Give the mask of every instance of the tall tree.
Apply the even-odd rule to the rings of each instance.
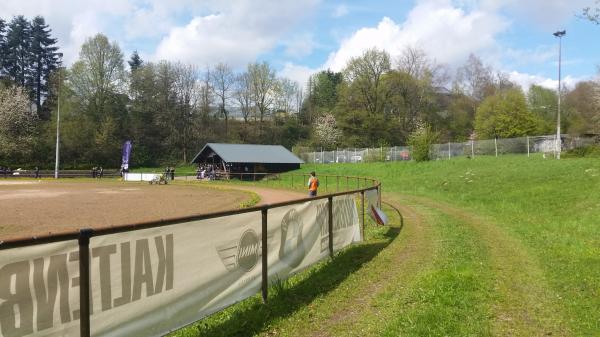
[[[252,93],[251,80],[250,76],[248,72],[243,72],[236,77],[234,93],[234,97],[237,102],[243,117],[245,123],[247,124],[251,113],[253,108],[252,103]]]
[[[30,87],[31,79],[31,25],[27,19],[23,16],[15,16],[8,25],[6,36],[5,55],[5,62],[4,67],[10,80],[23,87]]]
[[[228,135],[228,122],[229,116],[227,108],[227,105],[231,95],[232,87],[234,85],[235,77],[230,67],[225,63],[218,63],[215,67],[211,74],[211,86],[215,95],[219,100],[219,113],[225,118],[225,134]]]
[[[0,19],[0,81],[5,76],[6,50],[7,50],[6,41],[6,23],[1,17]]]
[[[487,97],[495,93],[495,82],[493,69],[489,66],[484,64],[481,59],[476,56],[471,54],[465,64],[457,70],[456,80],[455,84],[460,91],[468,95],[478,102],[482,101]]]
[[[87,39],[85,43],[82,45],[78,61],[73,64],[70,78],[75,94],[81,98],[84,102],[88,103],[95,118],[99,119],[103,114],[107,112],[105,105],[110,95],[124,93],[124,81],[125,77],[123,55],[117,43],[116,42],[110,43],[107,37],[101,34],[95,36]]]
[[[33,82],[33,89],[38,116],[45,120],[49,120],[49,110],[42,111],[42,99],[46,97],[49,89],[48,84],[50,74],[60,66],[60,59],[62,55],[58,51],[56,44],[57,40],[51,37],[51,32],[43,17],[37,16],[32,20],[31,37],[31,62]]]
[[[252,63],[248,65],[248,70],[247,70],[251,80],[252,95],[254,107],[255,105],[259,113],[259,120],[262,128],[264,118],[268,113],[272,106],[274,100],[273,91],[275,88],[277,79],[274,71],[267,62],[262,63]]]
[[[391,70],[390,55],[385,51],[374,48],[366,51],[359,57],[352,58],[343,70],[344,76],[354,93],[360,96],[360,103],[367,112],[372,115],[383,112],[387,94],[382,84],[382,76],[386,73]]]

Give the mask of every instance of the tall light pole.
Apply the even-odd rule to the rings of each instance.
[[[59,150],[60,128],[60,99],[61,77],[61,70],[59,67],[58,80],[58,94],[57,113],[57,117],[56,138],[55,161],[55,165],[54,178],[58,180],[59,172]]]
[[[561,113],[561,56],[562,38],[566,33],[566,30],[558,31],[552,34],[559,39],[559,51],[558,74],[558,95],[557,93],[558,98],[557,121],[557,128],[556,143],[556,147],[557,159],[560,159],[561,149],[561,133],[560,129],[561,129],[560,123]]]

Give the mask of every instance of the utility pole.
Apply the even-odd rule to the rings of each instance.
[[[561,148],[561,128],[560,124],[561,114],[561,61],[562,55],[561,51],[562,45],[562,38],[566,33],[566,29],[562,31],[558,31],[552,34],[559,39],[559,52],[558,75],[558,95],[557,93],[558,98],[557,121],[556,147],[556,158],[560,160]]]

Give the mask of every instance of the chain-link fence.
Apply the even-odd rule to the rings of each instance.
[[[542,153],[547,156],[555,156],[557,148],[556,135],[535,136],[501,139],[479,140],[456,143],[434,144],[432,148],[432,158],[436,160],[449,159],[460,157],[497,156],[508,154],[519,154],[530,155],[534,153]],[[348,163],[394,161],[411,160],[411,148],[407,146],[395,146],[393,147],[365,148],[348,148],[329,151],[311,149],[306,147],[298,147],[293,150],[299,157],[307,163]],[[576,148],[593,144],[597,141],[594,137],[584,137],[565,135],[561,137],[561,152]]]

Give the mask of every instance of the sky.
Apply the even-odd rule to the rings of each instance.
[[[30,19],[41,14],[50,26],[64,55],[64,64],[69,65],[77,60],[80,48],[87,38],[101,32],[118,43],[127,59],[135,49],[145,61],[168,60],[194,64],[201,68],[223,62],[240,71],[249,63],[267,61],[282,75],[304,84],[310,74],[326,69],[341,71],[349,59],[361,55],[366,49],[376,47],[388,51],[394,61],[406,47],[421,49],[438,64],[446,65],[452,74],[472,54],[477,55],[487,64],[505,73],[526,89],[532,83],[555,89],[558,84],[558,39],[551,34],[558,30],[567,30],[562,40],[562,79],[571,88],[579,81],[592,79],[597,76],[600,63],[600,26],[578,17],[581,9],[594,4],[594,0],[374,0],[336,1],[314,0],[171,0],[1,0],[0,17],[9,20],[16,15],[24,15]]]

